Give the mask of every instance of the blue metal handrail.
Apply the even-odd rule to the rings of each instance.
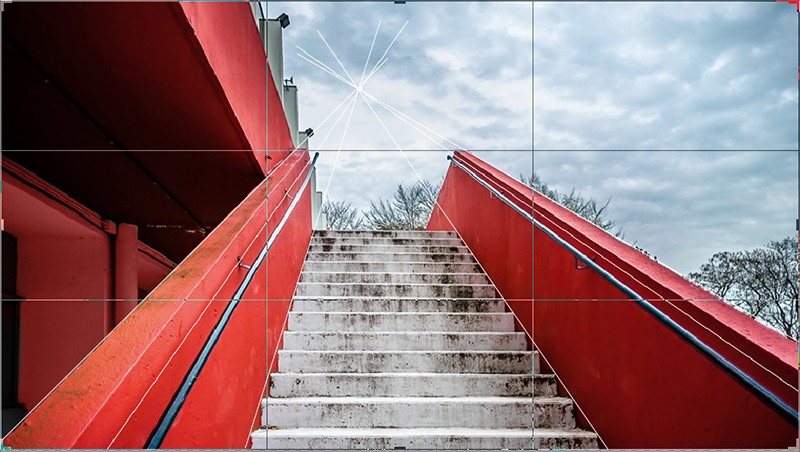
[[[757,396],[766,401],[787,420],[797,426],[798,420],[798,412],[753,378],[703,342],[693,334],[680,325],[596,263],[582,252],[561,238],[553,231],[533,217],[533,204],[529,213],[512,202],[498,190],[483,180],[472,171],[448,154],[447,159],[493,193],[500,199],[529,221],[538,229],[545,233],[557,243],[598,273],[605,279],[628,296],[664,324],[722,368]]]
[[[206,363],[213,349],[219,340],[233,313],[258,270],[266,258],[270,249],[288,220],[291,213],[301,198],[301,194],[305,189],[313,174],[313,169],[319,155],[317,151],[309,164],[310,168],[301,186],[278,225],[268,239],[255,261],[249,268],[244,279],[230,301],[193,365],[185,377],[180,387],[147,443],[146,449],[155,449],[160,447],[199,375]]]

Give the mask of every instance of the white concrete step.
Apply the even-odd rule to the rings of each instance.
[[[448,312],[452,313],[467,312],[505,312],[506,307],[504,299],[454,299],[418,298],[352,298],[294,297],[292,310],[296,312],[320,312],[324,311],[331,312],[377,312],[381,313],[394,312]]]
[[[404,262],[408,263],[425,262],[463,262],[474,263],[475,261],[470,253],[465,253],[405,253],[401,252],[393,253],[373,253],[361,252],[357,253],[349,252],[308,252],[306,258],[307,261],[345,261],[368,262]]]
[[[445,231],[426,231],[398,230],[396,231],[314,231],[312,237],[354,238],[443,238],[459,238],[455,232]]]
[[[518,332],[465,332],[455,333],[433,332],[341,332],[337,331],[317,332],[285,331],[283,350],[378,351],[431,351],[435,350],[468,351],[527,351],[526,333]]]
[[[303,428],[270,430],[260,429],[252,433],[253,449],[378,449],[391,450],[396,449],[423,450],[490,450],[551,449],[599,449],[599,443],[596,434],[582,430],[552,429],[502,429],[456,428],[429,428],[407,429],[396,428],[374,429],[332,428]]]
[[[295,397],[290,398],[270,398],[262,402],[262,412],[269,412],[269,419],[262,415],[262,424],[282,428],[315,427],[386,428],[398,427],[407,428],[467,427],[480,428],[531,428],[532,414],[536,412],[531,403],[532,397],[328,397]],[[539,403],[534,399],[533,406]]]
[[[464,242],[459,238],[433,238],[429,237],[409,238],[364,237],[313,237],[310,243],[312,245],[328,244],[357,245],[418,245],[441,246],[447,247],[454,246],[465,246]]]
[[[369,374],[347,373],[273,373],[270,385],[270,396],[278,398],[285,397],[344,397],[348,396],[363,397],[457,397],[480,396],[534,397],[555,397],[555,380],[553,375],[537,376],[533,379],[530,374],[480,374],[416,373],[375,373]]]
[[[405,284],[333,283],[302,283],[297,283],[296,296],[322,296],[326,297],[349,296],[400,297],[429,298],[433,297],[446,298],[495,298],[497,294],[493,286],[488,284],[427,284],[423,283]]]
[[[515,351],[468,351],[352,351],[278,350],[278,372],[283,373],[393,373],[397,372],[432,373],[530,373],[532,366],[538,359],[537,353]]]
[[[534,437],[538,437],[538,431],[534,434],[531,428],[510,429],[470,428],[452,428],[377,428],[373,429],[355,428],[296,428],[271,430],[261,429],[252,433],[253,449],[334,449],[345,450],[354,449],[389,450],[398,449],[457,450],[472,449],[495,450],[508,449],[513,450],[530,449],[535,442]]]
[[[574,414],[574,403],[571,399],[563,397],[536,397],[534,400],[534,428],[569,429],[577,428]]]
[[[598,436],[593,432],[579,429],[554,429],[534,427],[534,442],[533,447],[537,449],[599,449],[600,445],[598,440]]]
[[[474,262],[375,262],[364,261],[360,262],[352,261],[307,261],[304,263],[303,270],[305,272],[317,271],[349,273],[354,272],[369,272],[392,273],[396,272],[427,273],[460,273],[481,272],[480,266]]]
[[[410,332],[417,331],[440,332],[514,332],[514,322],[513,313],[419,313],[415,312],[403,313],[347,312],[289,312],[287,331],[401,331]]]
[[[301,274],[300,283],[344,283],[393,284],[478,284],[485,285],[489,284],[489,279],[482,273],[452,273],[448,272],[434,273],[410,272],[346,272],[336,271],[318,272],[306,271]]]
[[[311,244],[309,248],[309,252],[333,252],[340,253],[344,252],[361,253],[422,253],[445,254],[450,254],[469,253],[469,250],[464,246],[455,246],[447,247],[443,246],[421,245],[360,245],[338,244]]]

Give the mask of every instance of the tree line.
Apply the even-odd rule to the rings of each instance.
[[[723,251],[715,254],[695,272],[691,272],[686,278],[709,291],[751,317],[768,325],[794,340],[798,340],[798,329],[800,306],[798,299],[798,237],[790,236],[779,240],[771,241],[763,247],[744,251]],[[329,228],[335,230],[425,230],[441,186],[424,180],[410,185],[399,183],[392,198],[372,200],[368,209],[360,211],[346,201],[329,201],[324,203],[322,209],[327,217]],[[574,212],[578,215],[619,238],[624,238],[624,231],[609,215],[610,197],[603,202],[583,195],[574,188],[568,192],[561,192],[549,185],[535,173],[530,178],[520,177],[528,186]],[[649,255],[634,242],[633,246]]]

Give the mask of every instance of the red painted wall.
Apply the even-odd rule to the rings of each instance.
[[[201,49],[218,80],[223,95],[229,104],[251,147],[255,151],[258,162],[266,172],[266,157],[262,152],[267,146],[267,132],[264,126],[267,116],[267,85],[273,86],[272,78],[268,77],[266,59],[263,45],[248,2],[186,2],[179,4],[193,30]]]
[[[794,445],[798,427],[788,422],[731,377],[593,271],[576,269],[573,255],[537,229],[533,239],[533,339],[610,448],[784,448]],[[529,189],[468,153],[456,153],[456,158],[484,174],[486,178],[520,200],[519,205],[535,206],[534,216],[642,296],[652,300],[655,306],[792,406],[797,407],[797,343],[757,323],[655,261],[542,196],[531,199]],[[525,265],[501,246],[494,250],[491,241],[498,234],[503,244],[505,218],[491,204],[501,202],[483,195],[489,214],[469,216],[460,212],[471,207],[482,188],[461,170],[450,167],[439,200],[459,232],[484,229],[486,235],[479,240],[470,232],[462,235],[502,292],[511,292],[532,282],[520,273],[507,280],[498,272],[504,258]],[[434,212],[429,229],[450,229],[441,212]],[[530,230],[516,233],[518,242],[530,244]],[[499,227],[467,225],[488,218],[496,225],[499,217]],[[661,299],[680,300],[673,303],[688,314],[684,314]],[[507,215],[518,215],[506,206]],[[756,366],[749,356],[765,367]]]
[[[517,331],[526,331],[531,335],[533,326],[532,291],[532,224],[473,180],[467,173],[451,165],[447,173],[438,199],[438,203],[433,210],[427,230],[454,230],[458,232],[508,303],[517,318]],[[474,221],[477,219],[491,219],[491,221]],[[470,160],[464,160],[468,165]]]
[[[271,227],[289,202],[267,204],[266,181],[256,189],[78,366],[7,439],[6,444],[16,447],[143,447],[233,293],[247,272],[236,264],[238,255],[251,264],[266,240],[264,226],[267,213],[279,212],[270,221]],[[163,447],[243,447],[248,440],[254,414],[265,384],[266,366],[266,304],[264,298],[267,274],[265,267],[256,277],[233,316],[166,439]],[[291,220],[281,234],[270,259],[285,259],[290,265],[271,268],[269,288],[291,293],[310,239],[310,193],[307,187]],[[306,153],[296,153],[270,177],[270,190],[282,195],[285,189],[296,190],[308,168]],[[210,409],[209,400],[220,403]]]
[[[56,189],[8,161],[4,161],[3,176],[4,187],[3,229],[18,239],[17,292],[24,300],[20,305],[20,322],[19,401],[31,410],[116,324],[114,315],[118,308],[113,301],[116,282],[114,276],[116,228],[112,225],[104,227],[100,217]],[[154,279],[162,279],[170,271],[165,259],[158,261],[146,253],[157,254],[139,241],[139,251],[126,256],[134,272],[134,289],[150,290],[155,287]]]

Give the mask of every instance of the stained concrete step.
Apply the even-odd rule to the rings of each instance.
[[[380,351],[424,351],[428,350],[475,351],[527,351],[526,333],[518,332],[463,332],[457,333],[425,332],[311,332],[285,331],[283,350]]]
[[[346,373],[272,373],[270,397],[343,397],[347,396],[366,397],[457,397],[480,396],[535,397],[555,397],[555,378],[551,375],[538,376],[534,378],[529,374],[470,374],[426,373],[376,373],[368,374]]]
[[[306,256],[306,261],[345,261],[368,262],[403,262],[407,263],[426,262],[475,262],[471,254],[467,253],[408,253],[398,252],[394,253],[346,252],[309,252]]]
[[[292,310],[296,312],[378,312],[382,313],[393,312],[448,312],[452,313],[467,312],[505,312],[505,301],[501,299],[452,299],[422,298],[334,298],[312,297],[294,297]]]
[[[338,331],[342,332],[353,331],[399,331],[412,332],[416,331],[437,332],[514,332],[514,322],[513,313],[420,313],[416,312],[404,313],[344,312],[290,312],[288,320],[288,331]]]
[[[373,429],[349,428],[293,428],[272,430],[260,429],[252,433],[253,449],[357,449],[385,450],[402,449],[454,450],[475,449],[491,450],[512,449],[530,449],[539,435],[532,432],[531,428],[511,429],[467,428],[395,428]]]
[[[450,246],[465,246],[464,242],[458,238],[431,238],[427,237],[411,238],[363,237],[312,237],[311,245],[329,244],[354,245],[418,245],[441,246],[449,247]]]
[[[314,231],[312,237],[318,237],[323,238],[327,237],[340,238],[428,238],[459,238],[455,232],[447,231],[425,231],[399,230],[397,231]]]
[[[434,273],[412,272],[344,272],[336,271],[318,272],[306,271],[301,274],[300,282],[305,283],[363,283],[374,284],[378,283],[385,284],[418,284],[422,283],[435,284],[479,284],[486,285],[490,283],[488,277],[481,273],[452,273],[446,272]]]
[[[443,246],[419,245],[358,245],[336,244],[311,244],[309,247],[309,252],[364,253],[423,253],[448,254],[469,253],[469,250],[464,246],[451,246],[447,247]]]
[[[279,350],[278,373],[401,373],[482,373],[507,374],[530,373],[532,365],[536,365],[538,354],[529,352],[484,351],[324,351]]]
[[[569,429],[577,428],[574,414],[574,403],[571,399],[563,397],[536,397],[534,400],[534,428]]]
[[[534,427],[534,440],[533,447],[537,449],[600,449],[598,436],[593,432],[577,429],[554,429]]]
[[[531,428],[532,413],[535,421],[537,410],[532,407],[532,397],[326,397],[270,398],[262,401],[262,413],[269,411],[269,425],[279,428],[317,427],[382,428],[400,427],[405,428],[467,427],[482,428]],[[267,418],[262,414],[262,424],[267,426]],[[538,405],[535,398],[533,405]]]
[[[481,267],[475,262],[383,262],[376,261],[370,262],[365,261],[361,262],[353,261],[332,261],[305,261],[303,268],[303,272],[310,272],[314,271],[350,273],[355,272],[377,272],[388,273],[401,272],[424,273],[477,273],[482,272]]]
[[[296,296],[323,296],[327,297],[350,296],[399,297],[429,298],[433,297],[448,298],[493,298],[497,296],[494,286],[487,284],[430,284],[420,283],[396,284],[342,283],[301,283],[297,283]]]

